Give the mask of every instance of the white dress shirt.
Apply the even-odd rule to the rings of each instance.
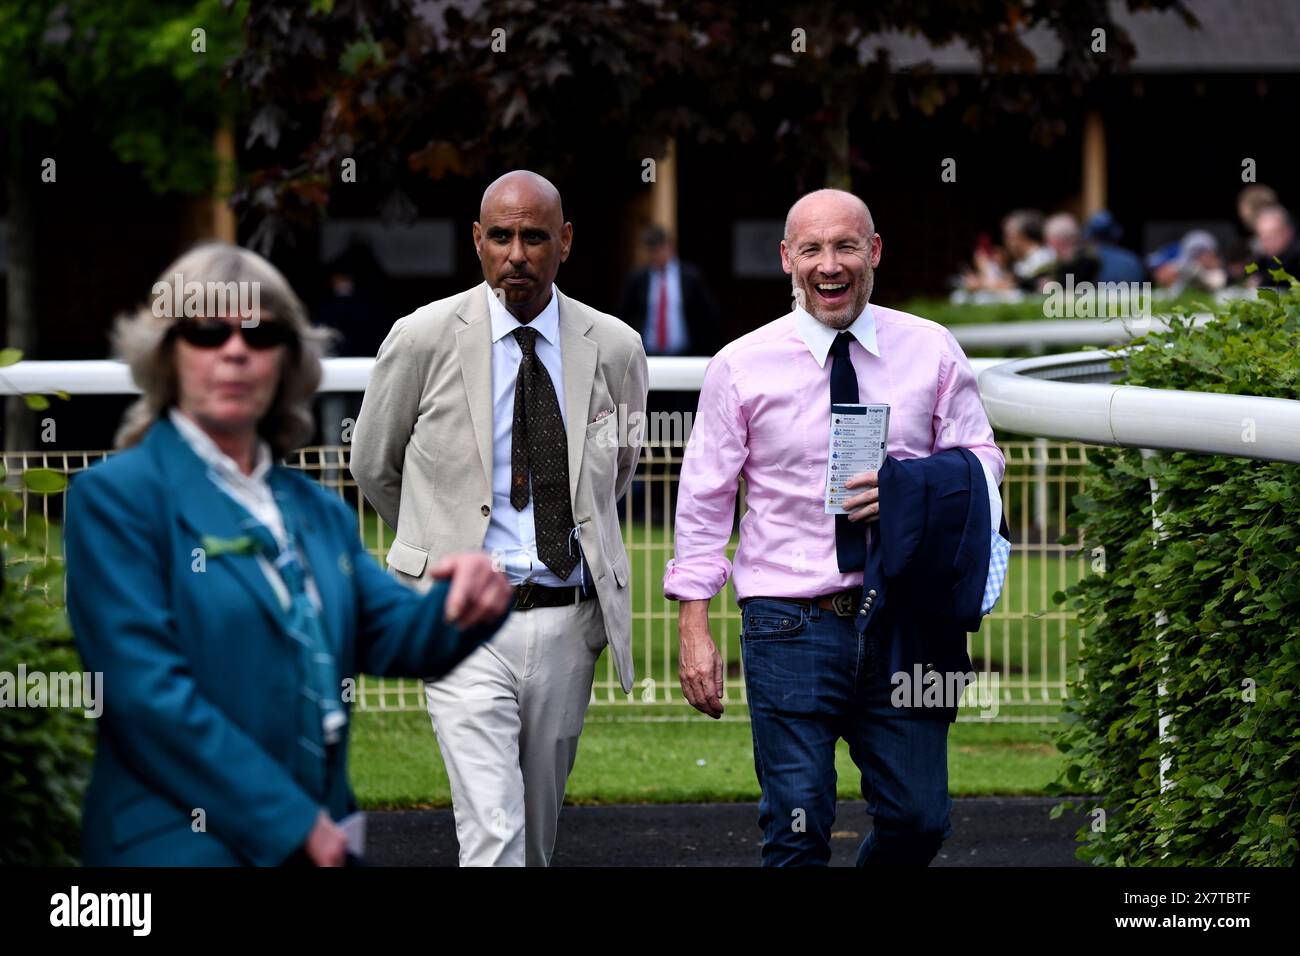
[[[486,291],[490,316],[492,341],[493,451],[491,520],[483,544],[514,585],[525,582],[554,587],[580,584],[585,581],[583,561],[579,562],[567,579],[561,579],[542,562],[537,553],[532,488],[525,508],[517,511],[510,501],[512,470],[512,437],[516,384],[523,351],[512,331],[524,327],[506,308],[490,288]],[[537,331],[535,350],[554,387],[561,417],[567,431],[568,427],[559,334],[558,296],[553,284],[548,305],[526,326]]]
[[[253,518],[268,528],[281,548],[286,546],[287,534],[281,512],[267,478],[272,466],[271,448],[264,439],[259,438],[256,445],[252,472],[246,475],[236,462],[222,450],[200,426],[173,405],[168,411],[169,418],[188,445],[208,466],[207,475],[218,488],[246,509]],[[289,608],[291,600],[288,590],[272,563],[259,553],[257,558],[264,575],[285,609]],[[319,609],[321,602],[307,562],[299,558],[306,574],[305,587],[309,597]]]

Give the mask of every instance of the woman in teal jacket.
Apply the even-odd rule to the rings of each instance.
[[[153,306],[117,324],[115,340],[144,395],[128,413],[117,441],[125,450],[72,478],[65,514],[66,603],[86,669],[103,674],[104,705],[83,817],[83,861],[88,865],[276,865],[291,861],[336,866],[345,860],[346,839],[337,822],[357,808],[347,778],[348,706],[356,673],[434,678],[447,672],[495,631],[510,601],[510,587],[483,554],[455,556],[430,572],[448,579],[421,596],[385,573],[361,545],[354,515],[341,500],[295,470],[272,463],[311,434],[310,402],[320,379],[323,334],[310,328],[299,300],[273,266],[244,249],[213,243],[186,253],[155,286]],[[242,310],[203,297],[215,282],[244,293]]]

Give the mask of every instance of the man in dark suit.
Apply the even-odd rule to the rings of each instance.
[[[646,355],[713,355],[722,345],[719,310],[697,267],[677,259],[674,243],[662,227],[653,225],[646,229],[643,240],[648,256],[648,265],[634,272],[625,286],[620,314],[622,319],[642,334]]]
[[[631,275],[625,286],[618,316],[641,334],[646,355],[714,355],[724,344],[719,309],[696,267],[677,258],[674,244],[665,229],[653,224],[642,233],[648,264]],[[631,490],[633,514],[661,525],[675,505],[677,464],[657,464],[652,453],[645,466],[644,481],[635,482]],[[689,435],[688,423],[695,410],[695,393],[676,391],[658,391],[650,394],[647,409],[649,420],[660,423],[655,433],[684,441]],[[660,477],[668,479],[668,497],[658,494]]]

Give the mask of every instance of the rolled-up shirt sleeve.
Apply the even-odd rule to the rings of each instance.
[[[664,579],[665,596],[672,600],[701,600],[711,598],[725,586],[732,569],[725,553],[733,528],[738,479],[748,457],[748,426],[732,368],[725,353],[711,360],[702,383],[698,408],[685,453],[679,481],[674,558],[668,561]]]
[[[969,361],[951,333],[945,331],[945,344],[943,352],[940,381],[933,414],[934,453],[957,447],[967,448],[984,464],[994,480],[994,485],[1000,484],[1005,470],[1005,458],[995,442],[992,428],[982,405],[976,376]],[[997,495],[996,488],[991,486],[990,493]],[[1000,501],[996,509],[1001,510]]]

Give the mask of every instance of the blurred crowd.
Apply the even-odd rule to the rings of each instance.
[[[1206,228],[1189,229],[1179,239],[1161,244],[1141,255],[1124,242],[1123,230],[1110,210],[1097,211],[1082,224],[1068,211],[1047,215],[1032,209],[1014,210],[1002,220],[1002,245],[995,245],[987,234],[980,237],[972,257],[973,265],[955,279],[954,301],[1012,300],[1041,291],[1050,283],[1119,283],[1148,282],[1164,295],[1175,296],[1185,291],[1217,292],[1234,287],[1283,286],[1269,272],[1280,268],[1300,279],[1300,242],[1291,213],[1280,204],[1273,188],[1252,183],[1238,195],[1237,212],[1242,232],[1227,244]]]

